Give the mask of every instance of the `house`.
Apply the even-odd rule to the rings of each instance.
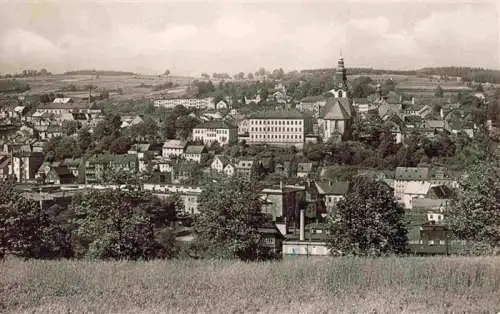
[[[441,133],[445,130],[445,126],[446,124],[444,120],[423,120],[421,126],[424,132],[427,136],[432,137],[437,134]]]
[[[424,198],[427,194],[431,186],[431,183],[427,181],[411,181],[406,184],[404,192],[403,199],[404,207],[410,209],[412,208],[412,203],[414,198]]]
[[[126,128],[143,123],[144,122],[142,118],[140,116],[136,115],[137,116],[122,116],[121,119],[122,123],[121,124],[121,128]]]
[[[79,158],[75,159],[67,158],[68,159],[64,159],[61,163],[61,166],[67,167],[75,177],[78,177],[80,172],[80,170],[83,164],[83,160]]]
[[[403,202],[406,186],[411,182],[418,182],[427,181],[429,177],[429,167],[397,167],[395,172],[394,183],[394,195],[397,200]]]
[[[71,184],[75,182],[76,178],[68,167],[63,166],[60,166],[56,167],[52,167],[48,173],[47,174],[45,181],[47,183],[58,184],[56,185],[65,184]]]
[[[162,151],[162,156],[165,158],[179,157],[180,156],[184,153],[185,148],[187,144],[185,141],[177,140],[168,140],[163,144]]]
[[[261,192],[261,200],[263,201],[262,212],[271,216],[274,221],[282,221],[286,218],[287,221],[294,221],[299,211],[299,201],[305,197],[304,193],[305,193],[304,189],[292,186],[284,186],[281,183],[279,187],[275,187],[273,186],[264,188]]]
[[[162,199],[166,199],[174,195],[176,195],[180,197],[184,206],[184,212],[192,215],[198,213],[199,202],[198,204],[199,197],[202,191],[200,187],[196,187],[184,185],[176,184],[167,184],[163,183],[145,183],[143,186],[144,190],[153,192],[151,193],[156,196]]]
[[[323,200],[327,210],[330,213],[335,210],[335,206],[340,200],[345,198],[345,195],[349,192],[350,188],[350,182],[344,181],[319,181],[314,183],[317,190],[319,197]]]
[[[97,155],[93,155],[85,161],[85,177],[86,183],[99,183],[107,179],[108,171],[123,173],[136,174],[138,170],[138,159],[136,155],[128,155],[101,154]]]
[[[227,165],[229,164],[229,161],[225,156],[221,155],[216,155],[213,160],[210,167],[212,171],[219,172],[217,173],[222,173]]]
[[[280,231],[274,223],[268,222],[259,227],[258,226],[258,231],[261,236],[261,246],[269,249],[273,253],[277,254],[281,254],[282,252],[283,243],[285,239],[285,237]]]
[[[236,170],[236,174],[241,176],[250,177],[255,174],[255,165],[253,160],[240,160],[235,166]]]
[[[193,130],[193,140],[202,142],[207,145],[211,145],[216,142],[222,145],[226,145],[232,142],[237,141],[238,131],[238,127],[235,126],[226,121],[210,121],[197,125]]]
[[[409,234],[409,250],[414,254],[425,255],[442,254],[446,255],[449,254],[449,230],[447,226],[441,223],[432,222],[426,222],[410,231]]]
[[[444,212],[450,201],[449,199],[435,199],[424,197],[426,198],[417,198],[413,199],[412,206],[412,211],[418,214],[424,215],[427,221],[434,221],[438,223],[444,223]]]
[[[63,134],[62,127],[58,125],[52,124],[50,124],[47,128],[45,132],[47,140],[48,139],[49,139],[62,136]]]
[[[228,109],[229,107],[229,102],[223,99],[219,101],[215,104],[215,109],[217,110],[224,109]]]
[[[298,163],[297,166],[297,177],[308,177],[311,175],[313,168],[313,163],[309,162],[305,163]]]
[[[224,167],[223,172],[226,176],[231,177],[236,173],[236,167],[229,163]]]
[[[327,97],[323,96],[309,96],[304,98],[296,105],[296,109],[301,112],[307,112],[312,114],[314,118],[318,118],[319,117],[320,109],[324,106],[326,105]]]
[[[200,163],[202,159],[202,155],[206,153],[206,149],[204,145],[188,145],[185,150],[183,154],[183,157],[188,160],[194,161],[198,163]]]
[[[44,159],[43,153],[37,152],[33,152],[29,149],[28,151],[19,151],[12,154],[12,159],[9,174],[14,176],[18,182],[34,181],[34,180],[38,170],[42,164]]]
[[[213,98],[211,96],[206,98],[180,98],[164,99],[160,99],[154,100],[154,106],[157,107],[174,108],[179,105],[183,106],[187,108],[212,109],[214,108]]]

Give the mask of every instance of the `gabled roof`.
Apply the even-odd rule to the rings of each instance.
[[[54,103],[62,103],[64,104],[73,102],[74,101],[70,98],[55,98],[53,102]]]
[[[228,164],[230,163],[228,159],[225,156],[221,155],[216,155],[215,157],[214,155],[214,160],[217,159],[223,164],[223,168],[224,167]]]
[[[313,164],[312,162],[308,162],[306,163],[298,163],[297,166],[297,171],[300,172],[310,172],[312,170]]]
[[[395,176],[395,180],[410,181],[423,181],[427,179],[429,174],[429,168],[425,167],[397,167],[396,170]]]
[[[344,195],[348,193],[350,188],[350,182],[344,181],[318,181],[320,182],[315,182],[316,187],[320,195]]]
[[[304,119],[304,115],[303,114],[299,112],[294,110],[284,111],[272,111],[271,110],[267,111],[257,112],[249,115],[248,119]]]
[[[72,172],[65,166],[57,166],[59,167],[54,167],[50,170],[53,171],[60,179],[65,178],[75,178]]]
[[[428,128],[436,129],[439,128],[444,128],[445,125],[445,121],[443,120],[424,120],[423,123],[423,127]]]
[[[185,141],[177,140],[168,140],[163,144],[163,148],[181,149],[183,149],[185,148],[187,143]]]
[[[237,126],[235,126],[227,121],[209,121],[197,125],[195,128],[196,129],[230,129],[237,128]]]
[[[205,148],[205,146],[203,145],[189,145],[186,147],[185,154],[201,154],[204,152]]]
[[[452,190],[448,187],[444,185],[436,185],[429,188],[428,195],[432,195],[431,194],[439,199],[447,199],[451,198],[453,194]]]
[[[346,98],[337,98],[333,97],[328,99],[326,104],[320,111],[320,117],[326,120],[345,120],[351,118],[351,114],[349,100]]]
[[[410,181],[406,186],[404,192],[406,194],[413,194],[426,195],[431,187],[431,183],[427,181]]]

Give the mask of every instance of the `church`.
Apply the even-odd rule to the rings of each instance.
[[[338,60],[335,76],[335,84],[334,88],[327,92],[327,97],[325,105],[320,108],[318,123],[320,134],[324,142],[331,140],[336,141],[340,141],[350,137],[354,118],[356,113],[351,101],[348,91],[346,70],[344,64],[344,60],[341,55]]]

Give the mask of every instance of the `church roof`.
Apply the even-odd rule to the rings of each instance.
[[[351,113],[349,99],[345,98],[333,98],[328,98],[326,105],[322,109],[320,115],[323,119],[330,120],[345,120],[351,118]]]

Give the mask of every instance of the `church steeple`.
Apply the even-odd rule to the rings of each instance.
[[[335,87],[340,89],[344,89],[345,90],[347,86],[347,79],[346,70],[344,64],[344,60],[342,56],[342,54],[340,51],[340,55],[337,64],[336,72],[335,77]]]

